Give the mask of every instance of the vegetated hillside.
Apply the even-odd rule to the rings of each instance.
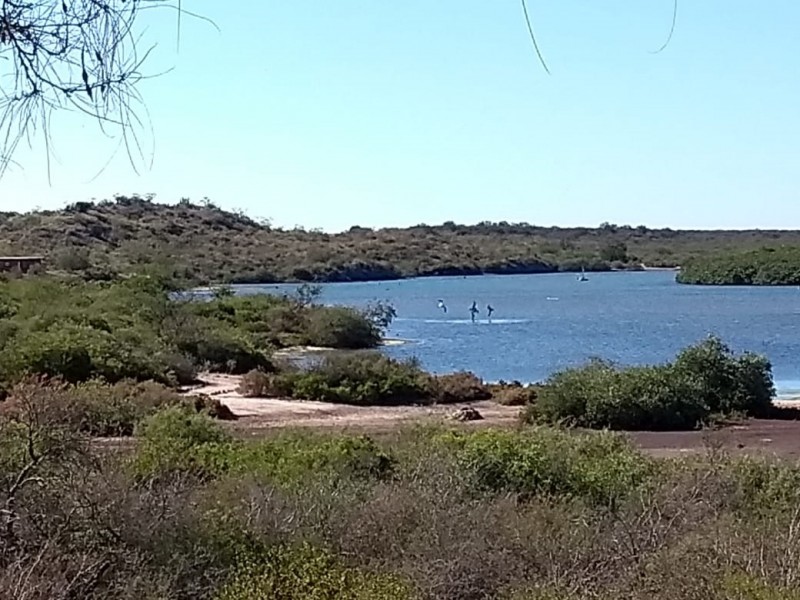
[[[24,214],[0,213],[0,254],[43,253],[47,258],[47,268],[83,272],[94,278],[137,271],[154,262],[175,268],[177,273],[200,283],[217,282],[337,281],[390,279],[410,276],[527,273],[581,270],[638,269],[643,263],[649,267],[675,267],[694,257],[725,251],[800,242],[800,231],[679,231],[605,224],[597,228],[552,228],[502,222],[463,226],[449,222],[438,226],[421,225],[404,229],[393,228],[374,230],[355,226],[345,233],[329,234],[313,231],[277,229],[207,203],[199,205],[186,201],[171,206],[136,196],[95,203],[77,203],[65,209]]]
[[[767,247],[746,251],[697,257],[687,262],[678,277],[678,282],[692,284],[719,285],[800,285],[800,246],[783,246],[781,247]]]

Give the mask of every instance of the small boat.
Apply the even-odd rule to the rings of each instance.
[[[577,280],[580,282],[584,282],[588,281],[588,278],[586,277],[584,268],[582,267],[581,273],[578,277]]]

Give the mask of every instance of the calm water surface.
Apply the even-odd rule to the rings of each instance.
[[[776,384],[782,394],[800,393],[800,288],[708,287],[676,285],[673,272],[590,274],[588,282],[578,282],[573,274],[431,278],[386,282],[331,284],[323,286],[322,302],[359,306],[376,299],[390,301],[399,313],[388,335],[409,341],[405,345],[386,348],[386,352],[395,357],[415,356],[433,373],[467,369],[490,381],[501,380],[539,381],[558,369],[582,363],[592,357],[602,357],[624,364],[658,363],[671,359],[678,350],[715,333],[736,350],[749,350],[765,354],[772,360]],[[291,291],[295,286],[238,286],[239,293]],[[480,310],[477,323],[471,323],[469,309],[474,299]],[[491,323],[487,321],[486,304],[496,308]],[[441,298],[449,309],[446,314],[436,306]]]

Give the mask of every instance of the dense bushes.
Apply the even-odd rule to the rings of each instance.
[[[409,586],[400,577],[384,574],[374,574],[348,566],[339,558],[329,552],[309,545],[303,545],[296,548],[277,546],[257,556],[242,561],[214,600],[250,600],[259,599],[282,600],[315,599],[358,600],[410,600],[414,597]]]
[[[0,282],[0,386],[5,388],[29,374],[59,377],[74,383],[100,377],[111,383],[124,379],[151,380],[170,385],[193,382],[197,368],[241,374],[254,369],[270,370],[272,366],[269,356],[272,349],[294,343],[326,345],[345,348],[367,348],[378,345],[387,316],[373,307],[363,312],[345,308],[326,307],[313,304],[313,296],[305,298],[260,295],[233,297],[222,294],[204,301],[182,295],[174,296],[170,280],[141,276],[114,283],[93,283],[51,278],[36,278]]]
[[[612,504],[626,497],[646,481],[652,474],[653,465],[622,438],[611,434],[596,434],[582,435],[550,429],[542,428],[522,432],[492,431],[469,433],[453,433],[441,439],[455,448],[457,457],[478,488],[495,493],[509,492],[522,495],[568,496],[598,503]]]
[[[306,370],[292,369],[271,375],[255,372],[244,376],[240,392],[250,396],[286,396],[299,399],[361,405],[386,405],[405,404],[430,401],[432,397],[431,377],[421,369],[416,361],[397,361],[375,352],[358,352],[339,355],[325,356],[319,363]]]
[[[800,285],[800,246],[782,246],[780,247],[766,247],[745,252],[737,251],[696,258],[686,262],[677,276],[677,282],[691,284],[723,285]]]
[[[492,394],[482,380],[473,374],[468,372],[460,372],[436,376],[432,377],[432,392],[439,403],[470,402],[485,400],[491,398]]]
[[[178,408],[171,408],[145,419],[140,428],[141,440],[136,460],[139,473],[153,475],[182,471],[216,477],[232,473],[245,474],[283,485],[295,485],[311,475],[382,480],[397,474],[396,468],[401,457],[425,455],[453,458],[466,481],[477,490],[493,493],[511,493],[525,496],[568,496],[588,502],[612,504],[629,496],[654,475],[654,463],[640,454],[623,438],[614,434],[578,434],[546,428],[535,428],[518,432],[493,430],[476,432],[419,430],[412,450],[396,456],[384,449],[370,437],[305,433],[286,433],[258,442],[235,442],[216,425],[203,416]]]
[[[247,397],[290,397],[299,399],[358,405],[385,405],[472,402],[491,398],[492,394],[480,379],[471,373],[456,373],[445,375],[431,375],[422,370],[416,360],[398,361],[375,352],[359,352],[325,356],[317,363],[306,369],[287,369],[277,373],[253,371],[243,377],[238,390]]]
[[[325,307],[311,313],[308,318],[305,342],[309,345],[314,346],[350,349],[359,349],[377,346],[381,339],[381,331],[365,318],[358,310],[347,307]]]
[[[0,405],[0,411],[6,418],[15,418],[28,409],[33,400],[59,406],[64,419],[79,432],[95,437],[130,436],[141,421],[167,407],[180,407],[188,412],[200,413],[222,420],[233,420],[233,415],[225,406],[209,397],[197,396],[182,396],[175,391],[155,382],[139,382],[132,380],[123,380],[111,385],[99,380],[91,380],[75,385],[70,385],[58,380],[28,378],[14,385],[8,393],[8,397]]]
[[[236,442],[227,432],[203,415],[177,406],[157,413],[141,423],[138,432],[140,436],[138,449],[134,461],[134,469],[140,476],[152,477],[183,473],[204,477],[222,477],[228,475],[244,475],[280,486],[295,487],[311,476],[319,477],[382,480],[392,475],[396,459],[386,452],[373,440],[366,436],[332,436],[309,433],[286,433],[256,442]]]
[[[732,459],[719,452],[680,461],[646,459],[616,434],[581,434],[538,428],[509,432],[453,432],[436,429],[414,429],[372,439],[360,436],[287,432],[259,441],[235,441],[206,419],[172,406],[143,423],[141,445],[131,453],[91,453],[42,396],[15,420],[0,419],[0,597],[26,598],[215,599],[271,598],[573,600],[624,598],[632,600],[672,600],[791,599],[798,582],[796,526],[800,468],[772,459]]]
[[[345,307],[333,307],[318,305],[314,302],[319,292],[318,288],[302,287],[292,296],[269,295],[265,294],[234,296],[230,294],[217,294],[209,302],[189,302],[186,306],[187,325],[211,327],[212,331],[225,331],[229,337],[233,335],[245,336],[252,343],[262,348],[304,345],[349,349],[361,349],[374,347],[380,342],[383,331],[391,322],[392,309],[382,304],[373,305],[361,310]]]
[[[570,369],[554,374],[539,391],[537,401],[526,410],[526,417],[528,421],[561,422],[584,427],[622,429],[690,429],[718,414],[740,413],[752,416],[768,415],[774,393],[770,363],[765,358],[747,353],[737,357],[719,339],[711,338],[679,353],[673,363],[657,366],[620,368],[602,361],[595,361],[583,367]]]

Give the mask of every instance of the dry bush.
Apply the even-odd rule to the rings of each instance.
[[[232,421],[238,418],[229,407],[218,399],[202,394],[187,397],[185,401],[193,404],[196,412],[206,414],[212,418],[225,421]]]
[[[289,396],[291,393],[291,387],[283,384],[283,380],[274,374],[268,373],[258,370],[252,370],[242,376],[237,391],[246,397],[259,398]]]
[[[576,494],[570,486],[541,485],[532,494],[477,485],[474,469],[504,471],[511,481],[520,469],[583,481],[592,488],[612,488],[629,450],[609,453],[609,437],[593,443],[582,438],[567,448],[567,433],[522,433],[505,441],[486,433],[475,436],[469,461],[453,445],[437,443],[443,432],[417,429],[368,446],[392,454],[395,467],[380,474],[353,468],[352,461],[324,460],[366,440],[341,434],[280,437],[214,457],[229,466],[224,474],[208,480],[177,470],[168,477],[133,478],[126,453],[88,454],[79,434],[71,429],[35,387],[17,417],[0,419],[0,465],[3,525],[0,530],[0,597],[36,600],[47,598],[220,598],[247,598],[249,592],[267,589],[276,597],[299,589],[333,598],[338,586],[330,577],[301,578],[327,564],[361,589],[408,593],[416,600],[589,600],[796,600],[800,582],[800,467],[761,459],[734,459],[718,454],[679,461],[654,461],[645,476],[612,504],[595,502],[591,493]],[[172,408],[161,422],[158,439],[177,439],[191,432],[193,445],[223,439],[195,426],[205,418]],[[34,452],[45,452],[10,498],[9,491],[27,464],[27,440],[34,439]],[[388,587],[362,588],[367,574]],[[255,559],[259,556],[278,557],[267,566]],[[280,466],[271,469],[245,468],[247,464]]]
[[[459,372],[455,373],[435,376],[432,377],[433,394],[439,403],[448,403],[471,402],[489,399],[492,396],[489,390],[482,380],[472,373],[466,372]]]
[[[517,382],[508,384],[504,383],[494,384],[489,386],[492,398],[492,400],[501,405],[506,406],[524,406],[533,403],[537,397],[537,387],[533,386],[524,386]]]
[[[58,379],[30,377],[12,388],[7,399],[0,404],[0,412],[10,417],[15,417],[27,410],[27,404],[31,396],[35,396],[40,402],[46,402],[53,410],[57,409],[65,424],[93,437],[132,436],[137,423],[167,406],[188,406],[219,420],[232,420],[236,418],[227,406],[207,396],[196,396],[184,397],[172,389],[154,382],[121,381],[112,385],[95,380],[75,385],[67,384]]]

